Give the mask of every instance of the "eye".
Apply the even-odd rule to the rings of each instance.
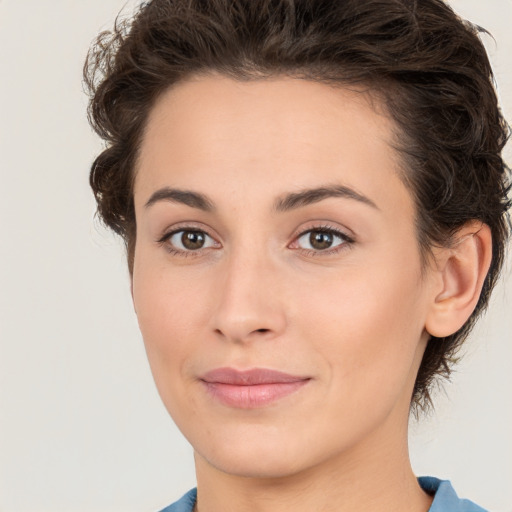
[[[160,242],[165,242],[169,245],[171,249],[183,252],[197,251],[201,249],[217,246],[217,243],[208,234],[200,230],[183,229],[169,234],[164,237]]]
[[[340,246],[352,242],[346,235],[336,230],[329,228],[317,228],[306,231],[298,237],[295,244],[300,248],[311,251],[319,252],[323,251],[330,252],[330,250],[335,249]]]

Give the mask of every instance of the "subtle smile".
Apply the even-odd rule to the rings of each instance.
[[[251,370],[241,371],[230,368],[219,368],[206,373],[200,379],[204,384],[206,389],[212,397],[227,406],[244,409],[259,408],[270,404],[297,391],[310,381],[309,377],[296,376],[273,370],[256,368]]]

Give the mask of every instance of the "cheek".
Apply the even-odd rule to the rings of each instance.
[[[300,315],[302,327],[326,363],[336,384],[332,389],[347,389],[343,383],[350,382],[350,393],[354,399],[369,392],[396,394],[408,379],[422,332],[424,313],[422,307],[419,268],[413,268],[396,258],[392,262],[383,260],[378,264],[352,268],[324,282],[321,286],[309,287],[309,293],[296,293],[301,298]]]
[[[188,424],[197,413],[195,404],[194,389],[190,371],[190,361],[193,355],[201,352],[200,342],[205,338],[197,326],[204,325],[203,319],[206,309],[202,301],[203,295],[198,293],[197,287],[191,285],[191,280],[183,279],[178,273],[170,274],[168,269],[149,264],[139,265],[135,264],[133,278],[133,297],[139,326],[144,342],[146,352],[155,384],[162,401],[170,415],[179,427]]]
[[[202,324],[206,309],[202,299],[205,295],[198,292],[193,279],[187,278],[180,272],[170,273],[169,269],[146,261],[142,264],[143,257],[135,260],[133,278],[133,299],[139,325],[154,378],[159,389],[164,380],[175,380],[183,374],[183,365],[188,355],[194,351],[195,345],[202,337],[197,331]]]

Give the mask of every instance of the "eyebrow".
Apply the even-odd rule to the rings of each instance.
[[[144,206],[147,208],[160,201],[165,201],[179,203],[208,212],[214,211],[214,206],[211,200],[207,198],[204,194],[185,190],[176,189],[168,187],[164,187],[154,192]]]
[[[295,193],[291,193],[277,200],[273,208],[279,212],[284,212],[316,203],[328,198],[338,197],[355,200],[378,210],[378,207],[372,200],[351,188],[343,185],[333,185],[304,190]]]
[[[355,200],[378,210],[380,209],[372,200],[351,188],[343,185],[332,185],[303,190],[298,192],[290,193],[276,200],[273,207],[276,212],[284,212],[313,204],[329,198],[338,197]],[[159,201],[167,201],[186,205],[203,211],[210,212],[215,211],[214,203],[205,195],[201,193],[167,187],[164,187],[154,192],[145,204],[146,209]]]

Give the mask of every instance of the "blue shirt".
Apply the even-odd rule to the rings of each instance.
[[[434,495],[434,500],[428,512],[488,512],[469,500],[458,498],[450,482],[446,480],[442,480],[432,477],[419,477],[418,481],[423,490],[429,494]],[[197,489],[193,488],[178,501],[162,510],[161,512],[192,512],[197,496]]]

